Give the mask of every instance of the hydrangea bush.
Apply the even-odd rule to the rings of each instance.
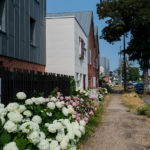
[[[17,92],[18,103],[15,102],[7,105],[5,108],[3,104],[0,104],[0,149],[7,150],[36,150],[36,149],[43,150],[58,150],[65,149],[72,150],[76,149],[76,145],[81,137],[85,132],[85,127],[86,123],[83,119],[78,122],[74,119],[74,108],[70,105],[65,105],[64,101],[61,101],[55,97],[46,98],[40,97],[37,98],[33,97],[30,99],[26,99],[24,105],[20,104],[19,102],[25,98],[26,98],[25,94],[18,94]]]
[[[64,97],[59,91],[55,97],[51,95],[47,98],[39,97],[33,97],[29,99],[25,99],[28,98],[24,92],[20,92],[16,94],[17,102],[9,103],[6,107],[2,104],[0,104],[0,150],[60,150],[76,150],[76,146],[81,137],[85,134],[85,127],[89,120],[91,116],[94,116],[98,106],[95,102],[95,98],[89,98],[89,94],[88,90],[76,89],[77,95],[75,96],[68,96]],[[104,93],[102,94],[106,94],[106,91],[101,89]],[[100,97],[100,91],[99,94]]]

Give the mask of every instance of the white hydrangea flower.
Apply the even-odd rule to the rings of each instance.
[[[58,141],[54,140],[52,140],[50,144],[50,150],[60,150],[60,145],[59,147]]]
[[[3,147],[3,150],[19,150],[17,147],[16,143],[15,142],[11,142],[7,144]]]
[[[3,108],[0,108],[0,117],[5,117],[5,116],[7,113],[7,109]]]
[[[19,104],[17,103],[9,103],[6,108],[7,110],[11,112],[15,111],[19,109]]]
[[[42,118],[40,116],[36,115],[34,117],[33,115],[32,121],[38,124],[40,124],[42,122]]]
[[[27,110],[23,112],[23,116],[24,115],[27,117],[31,117],[32,115],[31,111]]]
[[[85,126],[86,124],[87,123],[83,120],[80,120],[80,125]]]
[[[16,95],[17,99],[22,100],[26,99],[27,96],[26,95],[24,92],[18,92]]]
[[[22,121],[23,123],[31,121],[30,118],[24,118]]]
[[[46,137],[44,132],[40,132],[39,134],[40,136],[40,140],[43,139],[47,138]]]
[[[26,105],[32,105],[33,103],[32,99],[27,99],[25,102]]]
[[[0,118],[2,125],[5,123],[5,118],[4,117],[0,117]]]
[[[46,112],[47,116],[51,117],[52,115],[51,111],[50,114],[48,111],[47,114]]]
[[[56,107],[58,108],[62,108],[63,104],[62,106],[62,102],[56,102]]]
[[[13,122],[9,120],[4,124],[4,129],[7,130],[8,133],[12,133],[17,131],[17,125]]]
[[[39,132],[38,131],[34,131],[30,133],[27,137],[31,142],[32,143],[35,145],[38,143],[39,143],[40,139],[39,136]]]
[[[70,131],[70,133],[69,131],[67,135],[70,140],[74,140],[74,138],[75,136],[73,131]]]
[[[60,148],[63,149],[67,149],[69,140],[68,136],[65,136],[61,142],[60,144]]]
[[[5,105],[4,104],[0,104],[0,109],[5,108]]]
[[[81,133],[78,129],[74,129],[74,134],[79,138],[81,138],[82,134]]]
[[[62,111],[64,115],[64,116],[68,116],[69,112],[67,108],[65,106],[62,110]]]
[[[18,123],[22,121],[23,117],[19,112],[9,112],[7,115],[9,119],[10,120],[14,122],[14,123]]]
[[[40,97],[36,98],[37,99],[33,102],[37,105],[39,105],[45,103],[45,99],[43,97]]]
[[[59,142],[61,142],[65,136],[65,134],[63,133],[58,133],[56,137],[56,140]]]
[[[48,127],[48,131],[51,133],[56,133],[56,128],[54,124],[49,124]]]
[[[23,105],[20,105],[18,111],[19,112],[21,113],[25,111],[26,109],[27,108]]]
[[[31,121],[29,121],[24,123],[20,126],[20,130],[24,133],[28,133],[32,131],[39,131],[39,125]]]
[[[55,103],[51,102],[50,101],[47,105],[48,108],[52,110],[56,109],[55,108]]]
[[[55,125],[56,130],[59,130],[63,128],[63,127],[62,123],[55,121],[53,123],[54,127]]]
[[[84,126],[80,126],[80,128],[79,128],[82,134],[85,134],[85,127]]]
[[[50,101],[55,102],[57,101],[57,98],[56,97],[52,97],[51,99],[50,97]]]
[[[40,143],[38,145],[39,150],[49,150],[50,148],[49,149],[50,146],[48,141],[44,139],[42,139],[41,141],[40,139]]]
[[[73,114],[74,110],[72,106],[70,105],[69,104],[68,109],[69,114]]]

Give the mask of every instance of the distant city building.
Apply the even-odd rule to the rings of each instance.
[[[103,74],[103,76],[109,76],[110,69],[110,65],[109,60],[105,57],[100,57],[100,74]]]

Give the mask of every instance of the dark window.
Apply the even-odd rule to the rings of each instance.
[[[40,0],[34,0],[38,3],[39,3]]]
[[[32,18],[30,18],[30,43],[33,45],[35,45],[35,25],[36,21]]]
[[[5,8],[6,10],[5,5],[6,0],[0,0],[0,31],[5,31],[6,29],[6,13]]]

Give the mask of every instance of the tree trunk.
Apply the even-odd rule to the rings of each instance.
[[[144,90],[144,94],[148,89],[148,68],[144,68],[143,71],[143,78]]]

